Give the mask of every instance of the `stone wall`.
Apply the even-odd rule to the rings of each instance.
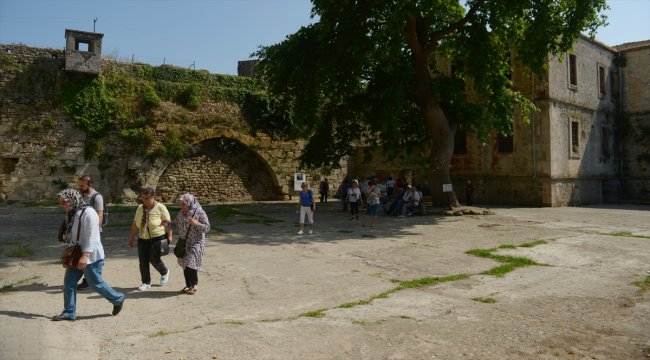
[[[0,56],[0,201],[53,201],[57,192],[64,187],[76,187],[77,177],[83,174],[92,176],[97,189],[102,192],[108,202],[137,202],[139,189],[146,186],[156,188],[167,201],[184,191],[195,191],[204,202],[267,200],[290,199],[293,195],[293,174],[298,171],[307,172],[299,167],[298,158],[304,145],[304,141],[277,141],[262,133],[250,134],[241,131],[242,115],[237,105],[230,103],[220,107],[210,103],[205,107],[214,113],[206,115],[220,119],[232,119],[232,125],[224,120],[215,121],[196,130],[198,135],[193,144],[194,153],[178,160],[163,158],[147,158],[145,152],[135,151],[121,140],[116,130],[102,140],[105,150],[98,159],[86,159],[85,149],[94,145],[84,132],[78,129],[59,107],[57,91],[62,80],[73,75],[64,72],[63,54],[61,50],[33,48],[20,45],[2,45]],[[175,104],[164,102],[158,111],[167,121],[176,114],[181,117],[178,121],[186,121],[193,114]],[[224,139],[240,146],[236,152],[222,153],[206,150],[215,139]],[[131,69],[142,65],[103,60],[102,73],[126,68]],[[160,124],[154,127],[154,141],[161,141],[169,125]],[[328,175],[332,183],[338,184],[344,175],[345,169]],[[308,179],[319,179],[322,174],[308,174]]]
[[[625,199],[632,200],[650,201],[650,75],[650,41],[622,45],[621,51],[625,64],[622,68],[623,88],[623,99],[624,121],[626,125],[626,141],[623,148],[622,179]]]
[[[201,143],[192,156],[177,161],[168,166],[158,181],[157,192],[160,199],[167,202],[173,201],[180,193],[189,192],[195,195],[203,203],[215,203],[227,201],[247,202],[265,200],[277,200],[282,199],[281,194],[273,179],[273,174],[260,157],[240,143],[229,139],[212,139]]]

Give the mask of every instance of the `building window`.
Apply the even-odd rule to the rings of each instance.
[[[610,90],[611,98],[614,100],[618,101],[620,96],[619,81],[619,74],[616,70],[611,70],[610,73]]]
[[[601,153],[602,157],[606,160],[609,158],[610,154],[609,136],[609,132],[607,127],[602,127],[601,130]]]
[[[511,153],[514,151],[513,136],[511,135],[507,135],[499,134],[497,138],[498,146],[498,152],[501,153]]]
[[[601,97],[605,96],[606,92],[606,70],[604,66],[599,64],[598,67],[598,75],[599,93],[599,97]]]
[[[93,52],[94,50],[92,46],[92,42],[88,41],[82,40],[77,39],[75,42],[75,49],[76,51],[89,52]]]
[[[568,70],[569,72],[569,88],[572,89],[576,89],[578,84],[577,79],[577,58],[575,54],[569,54],[568,58],[569,58],[568,64],[569,68]]]
[[[573,157],[579,157],[579,122],[577,121],[571,121],[570,124],[570,156]]]
[[[467,154],[467,135],[465,131],[460,129],[458,131],[457,129],[454,139],[454,150],[453,154],[455,154],[462,155]]]

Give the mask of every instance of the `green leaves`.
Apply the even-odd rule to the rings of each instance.
[[[423,148],[430,143],[444,143],[443,137],[453,136],[453,131],[435,132],[433,128],[458,126],[485,136],[493,132],[510,133],[516,110],[524,117],[536,108],[528,98],[514,88],[511,78],[516,64],[522,65],[517,71],[541,72],[548,54],[566,51],[582,30],[593,30],[605,21],[598,13],[606,8],[605,0],[468,0],[398,0],[352,1],[313,0],[313,13],[320,21],[300,29],[281,43],[261,49],[257,54],[261,59],[258,72],[268,83],[270,92],[293,110],[292,123],[310,140],[301,159],[306,165],[320,166],[337,164],[340,157],[352,153],[355,143],[367,143],[382,147],[387,155],[402,150]],[[417,52],[428,54],[431,49],[435,50],[425,61],[429,69],[417,68]],[[442,116],[432,117],[431,109],[442,107]],[[406,41],[410,26],[413,41]],[[429,86],[419,86],[423,79]]]
[[[74,122],[76,126],[92,137],[98,138],[104,136],[109,131],[117,112],[117,108],[109,92],[106,87],[102,76],[92,77],[84,76],[71,79],[69,84],[62,89],[61,100],[62,106],[65,112]]]

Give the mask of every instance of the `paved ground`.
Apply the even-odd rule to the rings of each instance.
[[[170,283],[140,293],[136,250],[126,247],[133,208],[113,207],[103,239],[107,255],[104,278],[115,288],[128,294],[123,313],[116,317],[110,316],[112,305],[91,291],[78,295],[78,322],[51,322],[47,318],[62,311],[62,268],[56,261],[62,249],[55,240],[56,226],[64,214],[60,207],[0,206],[0,359],[532,359],[646,359],[650,351],[650,291],[643,291],[631,283],[645,280],[650,269],[650,206],[565,208],[500,208],[488,216],[381,218],[378,227],[366,228],[351,220],[332,203],[318,208],[316,234],[298,236],[294,208],[284,203],[238,206],[239,214],[210,208],[212,225],[218,229],[209,234],[204,271],[199,274],[199,290],[194,297],[177,293],[183,286],[182,272],[171,255],[164,258],[172,270]],[[501,277],[481,274],[504,263],[464,253],[470,249],[491,249],[502,245],[515,245],[490,253],[528,258],[542,265],[521,267]],[[27,257],[11,257],[22,249],[34,251]],[[541,240],[537,246],[520,247]]]

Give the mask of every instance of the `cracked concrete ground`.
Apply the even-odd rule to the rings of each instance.
[[[435,359],[646,359],[650,351],[650,294],[631,283],[647,279],[650,262],[650,207],[633,205],[568,208],[497,208],[494,215],[453,217],[432,216],[401,218],[381,217],[375,228],[365,228],[342,212],[336,202],[318,207],[315,235],[297,235],[297,217],[292,204],[274,203],[237,206],[243,214],[226,218],[211,216],[212,225],[223,231],[209,232],[203,270],[199,275],[199,290],[194,297],[177,293],[185,283],[172,255],[163,258],[172,270],[170,283],[141,293],[136,250],[126,246],[134,208],[110,207],[110,224],[102,236],[107,258],[103,278],[127,296],[123,312],[111,317],[112,305],[91,291],[78,294],[78,320],[74,322],[52,322],[47,318],[62,311],[63,268],[56,262],[62,249],[55,239],[58,224],[64,213],[60,207],[0,206],[0,359]],[[494,248],[507,244],[515,246],[544,239],[546,244],[497,250],[495,254],[530,258],[540,264],[517,269],[501,277],[480,274],[501,264],[493,260],[465,254],[466,250]],[[460,275],[469,275],[465,279],[391,292],[387,297],[375,297],[400,285],[399,281]],[[27,257],[10,257],[21,246],[34,251]],[[351,307],[338,307],[343,304],[372,299],[368,304]],[[478,298],[495,299],[494,303],[478,302]],[[321,317],[300,316],[311,312]]]

